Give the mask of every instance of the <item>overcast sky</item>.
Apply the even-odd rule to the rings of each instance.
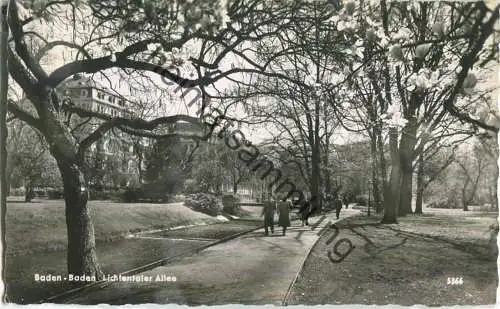
[[[197,91],[186,89],[179,89],[176,85],[166,86],[161,79],[159,75],[151,73],[151,77],[156,84],[169,90],[166,98],[162,98],[163,105],[159,106],[153,106],[158,116],[181,114],[186,114],[195,116],[201,105],[201,101],[190,107],[187,105],[198,95]],[[51,50],[47,56],[44,67],[49,73],[64,64],[70,62],[76,51],[63,47],[59,47]],[[57,40],[73,41],[72,32],[69,27],[53,25],[49,26],[34,22],[33,24],[37,32],[45,34],[49,41]],[[119,76],[108,70],[106,74],[109,78],[109,80],[103,78],[98,74],[94,74],[94,79],[107,86],[111,80],[110,88],[114,89],[120,94],[126,96],[130,95],[129,86]],[[272,136],[268,130],[270,126],[255,125],[251,126],[243,125],[242,130],[247,137],[255,143],[257,143]],[[340,144],[359,140],[365,137],[340,129],[335,134],[335,138],[332,142]],[[224,71],[230,69],[232,65],[240,67],[245,64],[241,60],[230,54],[219,64],[219,70]],[[215,83],[215,87],[220,90],[229,89],[232,83],[226,79],[221,79]],[[491,78],[485,83],[489,86],[496,84],[498,86],[498,70],[492,71]],[[245,118],[245,112],[239,107],[230,111],[231,116],[243,119]],[[182,76],[188,78],[194,78],[189,74],[194,71],[191,70],[188,64],[179,70]],[[193,53],[196,52],[197,44],[192,44],[186,50]],[[232,78],[243,79],[243,75],[231,76]],[[214,87],[208,87],[207,91],[213,93]],[[142,97],[143,100],[149,100],[152,96]],[[494,97],[500,99],[498,90]],[[492,107],[498,108],[495,103]],[[152,104],[159,104],[156,101]],[[136,95],[133,99],[137,99]]]

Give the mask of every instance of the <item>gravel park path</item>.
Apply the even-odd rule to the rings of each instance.
[[[328,214],[324,217],[319,216],[311,218],[309,227],[300,227],[300,222],[294,221],[286,236],[281,236],[281,229],[276,229],[273,235],[265,238],[263,228],[234,239],[208,248],[198,253],[136,275],[143,279],[151,278],[150,282],[137,282],[123,281],[113,282],[104,287],[91,288],[72,297],[59,301],[64,303],[87,304],[98,304],[103,303],[114,304],[169,303],[196,305],[245,304],[270,304],[281,305],[287,295],[311,249],[319,237],[319,232],[331,222],[337,221],[334,214]],[[341,219],[354,215],[359,211],[348,209],[342,213]],[[175,283],[171,280],[175,276]]]

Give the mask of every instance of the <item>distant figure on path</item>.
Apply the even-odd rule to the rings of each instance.
[[[285,200],[278,202],[278,206],[277,210],[279,218],[278,221],[278,226],[282,226],[282,232],[283,236],[285,236],[287,227],[291,226],[289,215],[290,203]]]
[[[308,221],[307,221],[311,211],[311,205],[309,201],[305,201],[300,208],[298,212],[301,216],[302,225],[303,227],[305,223],[306,227],[308,225]]]
[[[345,205],[346,209],[348,209],[349,202],[349,198],[348,198],[347,194],[344,194],[343,199],[343,201]]]
[[[274,233],[274,217],[275,209],[276,207],[275,202],[270,199],[266,201],[263,201],[263,209],[261,215],[265,217],[264,218],[265,236],[268,236],[268,229],[270,226],[271,232],[272,233]]]
[[[340,200],[340,197],[337,197],[334,203],[335,208],[336,212],[336,218],[339,219],[340,212],[342,208],[342,204],[343,205],[341,198]]]

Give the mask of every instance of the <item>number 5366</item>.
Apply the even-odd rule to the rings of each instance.
[[[463,277],[448,277],[447,280],[447,284],[450,285],[462,285],[463,283]]]

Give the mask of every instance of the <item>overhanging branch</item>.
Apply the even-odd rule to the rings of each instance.
[[[9,100],[7,105],[8,111],[12,113],[15,117],[25,122],[29,125],[38,129],[39,130],[41,130],[42,124],[40,123],[40,119],[36,118],[28,113],[28,112],[24,110],[16,104],[13,101]]]

